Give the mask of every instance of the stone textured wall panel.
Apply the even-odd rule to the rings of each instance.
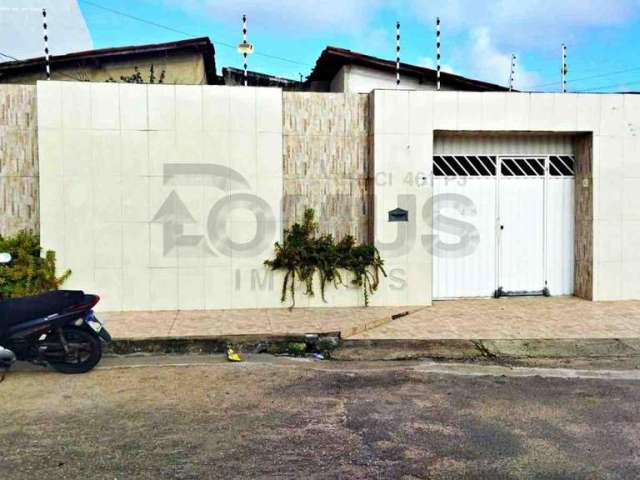
[[[368,95],[335,93],[284,92],[283,96],[284,122],[283,129],[284,179],[283,216],[285,228],[301,220],[305,208],[313,208],[316,212],[321,232],[333,234],[338,240],[347,234],[353,235],[358,241],[371,241],[370,198],[372,194],[370,178],[371,173],[369,135],[369,102]]]
[[[0,85],[0,235],[11,235],[22,229],[31,229],[38,232],[39,224],[38,152],[36,122],[36,86],[14,85]]]
[[[589,300],[593,300],[593,227],[594,223],[593,214],[593,180],[592,169],[593,157],[592,152],[593,136],[589,134],[578,137],[576,144],[575,206],[575,295]]]

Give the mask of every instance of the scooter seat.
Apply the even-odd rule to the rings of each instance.
[[[5,329],[14,325],[27,321],[45,317],[54,314],[60,313],[73,306],[82,304],[85,296],[83,291],[67,290],[56,290],[33,296],[29,296],[10,300],[0,301],[0,333]]]

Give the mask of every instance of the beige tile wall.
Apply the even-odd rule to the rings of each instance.
[[[273,243],[280,237],[282,181],[282,97],[279,89],[240,88],[205,86],[142,85],[97,83],[39,82],[38,89],[42,207],[41,224],[43,246],[59,251],[59,267],[74,270],[67,287],[95,291],[102,296],[102,310],[160,310],[279,306],[279,282],[272,282],[272,290],[260,286],[265,273],[263,261],[271,255]],[[229,239],[241,245],[249,242],[260,227],[268,231],[254,251],[247,252],[240,248],[224,252],[224,242]],[[225,181],[224,173],[205,170],[213,165],[232,173],[235,179]],[[258,204],[267,215],[257,216],[247,209]],[[167,173],[168,163],[181,170],[176,174]],[[223,220],[209,228],[212,216]]]

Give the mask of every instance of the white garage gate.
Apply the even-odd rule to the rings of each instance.
[[[572,138],[568,136],[551,136],[490,138],[460,136],[452,138],[435,138],[433,164],[433,243],[433,295],[435,299],[482,297],[497,295],[569,295],[574,293],[574,181],[575,163]]]

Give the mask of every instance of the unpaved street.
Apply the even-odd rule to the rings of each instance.
[[[640,382],[636,371],[595,374],[595,378],[568,370],[555,376],[543,370],[499,370],[477,366],[437,366],[421,363],[384,362],[373,364],[295,361],[264,356],[241,364],[226,363],[218,358],[106,359],[102,368],[86,375],[66,376],[42,370],[12,371],[0,386],[0,478],[22,479],[41,478],[187,478],[358,478],[623,479],[640,478]]]

